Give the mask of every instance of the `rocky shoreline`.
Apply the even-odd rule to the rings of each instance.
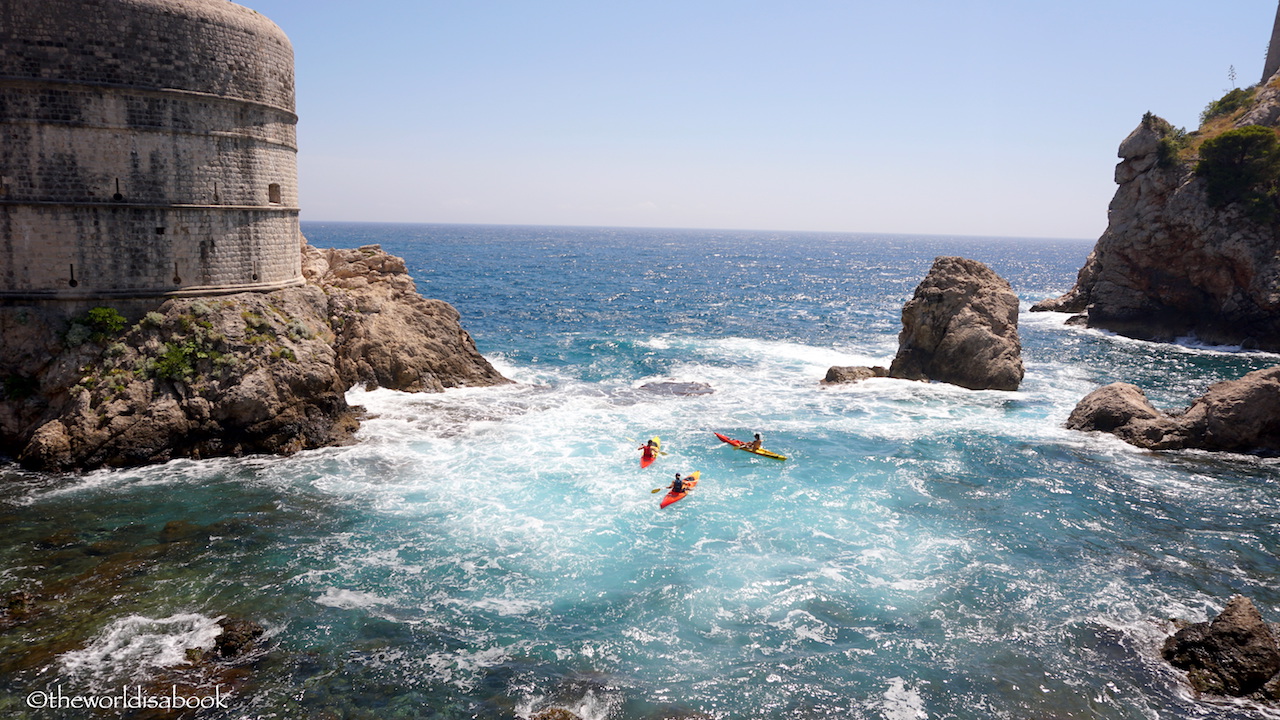
[[[451,305],[419,296],[402,260],[372,246],[343,250],[303,248],[304,286],[265,293],[245,293],[209,298],[173,298],[129,320],[107,304],[68,320],[60,310],[34,306],[0,306],[0,333],[7,347],[0,364],[0,450],[32,470],[60,471],[155,463],[178,457],[202,458],[253,453],[289,453],[345,442],[358,427],[358,409],[347,405],[343,393],[354,385],[437,392],[450,387],[495,385],[508,382],[479,354]]]
[[[1191,335],[1207,343],[1280,351],[1280,258],[1274,250],[1280,241],[1280,225],[1244,199],[1218,198],[1204,161],[1205,148],[1216,139],[1235,132],[1243,141],[1251,127],[1273,129],[1280,125],[1280,76],[1253,90],[1250,101],[1227,113],[1206,119],[1200,130],[1190,134],[1149,113],[1119,147],[1115,181],[1119,186],[1108,210],[1108,226],[1078,274],[1074,287],[1062,297],[1037,302],[1031,310],[1078,313],[1086,325],[1141,339],[1167,341]],[[1273,199],[1258,204],[1263,210]],[[1247,167],[1234,169],[1243,176]]]

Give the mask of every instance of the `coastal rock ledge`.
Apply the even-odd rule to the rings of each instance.
[[[344,392],[355,385],[410,391],[438,391],[452,387],[508,383],[479,353],[452,306],[419,296],[402,260],[373,245],[357,249],[323,250],[303,245],[304,286],[267,293],[244,293],[215,297],[170,299],[150,309],[130,305],[128,320],[108,302],[70,319],[62,311],[33,305],[0,307],[0,452],[15,457],[27,468],[49,471],[146,464],[182,457],[196,458],[257,453],[287,453],[344,442],[358,426],[357,409],[347,405]]]
[[[1069,417],[1066,427],[1077,430],[1109,432],[1136,446],[1156,450],[1193,448],[1214,451],[1246,453],[1272,456],[1280,453],[1280,366],[1252,372],[1237,380],[1216,383],[1181,413],[1165,413],[1152,406],[1140,388],[1126,383],[1114,383],[1095,390],[1080,401]]]

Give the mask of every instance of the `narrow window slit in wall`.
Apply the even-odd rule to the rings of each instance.
[[[178,269],[178,264],[176,261],[174,264],[174,272],[173,281],[175,285],[180,285],[182,281]]]
[[[282,204],[280,184],[276,183],[273,183],[269,185],[269,202],[272,204]]]
[[[164,226],[160,226],[155,228],[155,234],[158,235],[164,235],[166,230]]]
[[[113,196],[113,201],[120,202],[125,199],[120,191],[120,182],[117,177],[115,180],[115,192]]]
[[[75,277],[74,264],[70,264],[70,278],[68,282],[69,286],[74,288],[78,286],[78,282]]]

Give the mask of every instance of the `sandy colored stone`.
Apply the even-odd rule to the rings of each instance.
[[[899,335],[899,349],[889,369],[889,375],[896,378],[944,382],[972,389],[1017,390],[1023,377],[1020,340],[1017,332],[1018,300],[1009,283],[981,262],[959,257],[939,257],[902,310],[903,328]]]

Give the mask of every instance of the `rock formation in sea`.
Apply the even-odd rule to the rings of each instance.
[[[1120,145],[1115,180],[1119,186],[1108,210],[1108,226],[1080,270],[1074,287],[1062,297],[1037,303],[1032,309],[1086,314],[1088,325],[1143,339],[1167,341],[1191,334],[1206,342],[1280,350],[1280,215],[1276,189],[1280,171],[1280,151],[1274,130],[1280,123],[1280,79],[1277,75],[1258,88],[1234,90],[1206,108],[1204,123],[1190,134],[1149,113]]]
[[[1153,407],[1139,388],[1128,383],[1114,383],[1095,390],[1080,401],[1069,417],[1067,427],[1078,430],[1111,432],[1131,444],[1150,449],[1179,449],[1188,448],[1268,455],[1280,454],[1280,366],[1252,372],[1237,380],[1215,383],[1183,412],[1165,413]]]
[[[0,359],[0,452],[17,457],[24,466],[48,471],[154,463],[172,458],[291,452],[342,442],[359,426],[355,410],[347,405],[344,392],[356,384],[410,391],[439,391],[448,387],[492,385],[507,382],[477,351],[451,305],[419,297],[402,261],[373,245],[351,250],[303,249],[304,286],[264,293],[248,292],[217,297],[168,299],[130,322],[106,303],[68,321],[63,311],[37,305],[0,307],[0,335],[5,351]]]
[[[1187,680],[1196,691],[1220,695],[1280,701],[1280,649],[1275,628],[1264,621],[1254,603],[1246,597],[1237,595],[1231,598],[1222,612],[1211,621],[1202,623],[1181,623],[1182,627],[1165,642],[1163,657],[1174,666],[1187,671]]]
[[[1017,329],[1019,301],[1009,283],[981,262],[965,258],[944,256],[938,258],[902,310],[903,327],[899,335],[899,349],[889,369],[879,366],[832,366],[821,383],[825,385],[852,383],[875,377],[945,382],[971,389],[1017,390],[1024,375],[1020,340]]]
[[[831,366],[820,384],[827,385],[855,383],[875,377],[888,377],[889,373],[888,369],[882,366]]]
[[[939,381],[973,389],[1017,390],[1024,375],[1017,325],[1019,302],[1009,283],[981,262],[965,258],[944,256],[936,259],[932,267],[902,311],[903,328],[899,335],[899,349],[889,369],[889,375],[896,378]]]

